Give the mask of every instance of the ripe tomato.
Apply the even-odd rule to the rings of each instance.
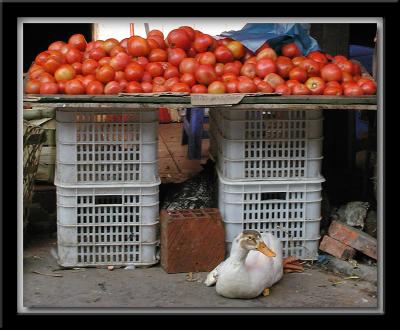
[[[97,61],[92,59],[86,59],[82,64],[82,73],[85,75],[91,74],[95,74],[96,70],[99,65]]]
[[[149,54],[148,57],[149,62],[165,62],[168,60],[168,56],[167,51],[157,48],[156,49],[152,49]]]
[[[84,94],[85,92],[85,88],[81,81],[78,79],[71,79],[73,80],[68,80],[65,85],[65,93],[71,95],[75,95]]]
[[[256,84],[258,92],[267,93],[272,93],[274,92],[274,88],[266,81],[261,80],[261,81]]]
[[[76,73],[74,69],[71,65],[67,64],[63,64],[65,65],[62,65],[55,71],[54,76],[57,81],[67,81],[72,79],[75,77]]]
[[[289,72],[294,68],[294,64],[293,63],[289,57],[281,56],[279,56],[276,61],[277,73],[283,78],[288,78],[289,76]]]
[[[87,43],[85,37],[81,34],[74,34],[69,38],[68,43],[71,46],[79,50],[79,51],[83,51],[86,49]]]
[[[337,81],[330,81],[326,83],[326,87],[333,87],[342,88],[342,85]]]
[[[275,73],[269,73],[266,77],[265,75],[264,81],[268,82],[273,88],[276,88],[277,86],[285,83],[285,80],[277,74]]]
[[[61,65],[62,64],[55,59],[50,57],[49,57],[43,65],[43,69],[47,72],[51,74],[55,74],[54,73]]]
[[[296,57],[301,56],[301,52],[300,50],[295,43],[289,43],[282,46],[281,51],[282,55],[289,58],[293,58]]]
[[[119,83],[115,81],[110,81],[105,85],[104,90],[104,94],[113,95],[120,93],[122,91]]]
[[[217,63],[215,66],[215,70],[218,77],[221,77],[224,73],[224,66],[226,66],[222,63]]]
[[[153,89],[153,84],[149,82],[141,82],[141,86],[143,90],[144,93],[151,93]]]
[[[289,71],[289,79],[291,80],[295,80],[301,83],[304,83],[307,79],[307,72],[303,69],[299,67],[295,67]]]
[[[237,76],[235,74],[231,73],[228,73],[224,74],[221,78],[221,80],[224,82],[234,81],[237,80]]]
[[[59,90],[58,88],[58,84],[54,82],[45,82],[40,85],[40,89],[39,93],[42,94],[57,94]]]
[[[360,86],[363,91],[364,95],[372,95],[376,94],[377,88],[375,82],[369,79],[365,78],[361,78],[357,81],[357,85]]]
[[[119,41],[114,38],[110,38],[106,40],[105,40],[103,44],[103,48],[109,55],[111,51],[115,46],[119,46]]]
[[[278,93],[284,95],[291,95],[291,88],[286,84],[280,84],[282,85],[278,85],[275,89],[275,93]]]
[[[184,73],[180,78],[180,82],[185,83],[190,87],[194,86],[196,84],[196,80],[193,74],[188,73]]]
[[[246,53],[246,50],[242,43],[238,41],[231,41],[226,45],[232,53],[234,57],[234,59],[239,59],[243,57]]]
[[[319,51],[311,51],[307,56],[307,58],[314,60],[314,61],[322,64],[323,65],[327,64],[328,63],[328,59],[327,58],[324,54]]]
[[[48,50],[54,50],[61,51],[61,50],[66,44],[65,42],[61,41],[56,41],[52,43],[51,43],[48,48]]]
[[[131,58],[128,54],[121,52],[119,53],[110,59],[109,63],[114,70],[117,71],[121,71],[125,69],[127,65],[131,62]]]
[[[296,66],[297,66],[307,58],[303,56],[298,56],[296,58],[295,56],[292,60],[292,63]]]
[[[233,80],[225,82],[225,86],[227,94],[228,93],[237,93],[238,91],[238,81],[236,80]]]
[[[265,48],[258,53],[256,57],[257,61],[268,58],[273,61],[274,61],[277,59],[277,55],[275,51],[271,48]]]
[[[144,74],[144,70],[142,66],[136,62],[131,62],[131,63],[127,65],[124,71],[125,73],[125,77],[128,82],[131,81],[139,81],[143,78]]]
[[[336,63],[337,66],[344,72],[346,72],[353,76],[354,72],[354,67],[353,62],[352,62],[348,60],[344,60],[346,61],[341,61]]]
[[[239,80],[238,85],[238,91],[241,93],[253,93],[257,92],[258,89],[257,86],[254,82],[249,79],[250,80]]]
[[[82,62],[83,57],[83,53],[77,49],[76,48],[72,48],[68,50],[68,51],[65,55],[65,59],[67,63],[71,64],[77,62]]]
[[[327,86],[324,90],[323,94],[325,95],[338,96],[342,95],[343,93],[341,86]]]
[[[232,74],[236,76],[240,74],[240,72],[241,66],[240,68],[234,63],[226,63],[223,67],[223,74]]]
[[[167,52],[168,58],[168,62],[177,67],[178,67],[181,62],[185,57],[186,59],[186,53],[183,49],[179,48],[174,48],[172,49],[168,48]]]
[[[234,56],[230,49],[226,46],[219,46],[215,49],[214,53],[217,61],[221,63],[226,63],[231,62],[234,60]]]
[[[167,79],[164,84],[167,89],[170,90],[173,84],[174,85],[176,83],[180,82],[179,78],[177,77],[172,77],[168,79]]]
[[[27,81],[25,87],[25,93],[30,94],[39,94],[40,92],[40,88],[41,84],[40,81],[33,79],[31,79]]]
[[[193,58],[184,58],[179,65],[179,70],[181,74],[185,73],[189,73],[194,74],[198,67],[199,67],[199,63]]]
[[[197,85],[192,86],[191,91],[191,93],[196,94],[204,94],[208,92],[208,90],[206,86],[199,84],[195,84]]]
[[[217,75],[212,65],[199,65],[195,72],[195,77],[198,83],[203,84],[207,86],[216,80],[217,80]]]
[[[319,77],[312,77],[308,79],[305,84],[307,88],[311,91],[311,94],[316,95],[322,95],[325,88],[325,83],[323,79]]]
[[[126,91],[128,93],[143,93],[143,89],[142,86],[139,82],[135,81],[130,81],[126,86],[125,92]]]
[[[205,53],[201,53],[198,59],[198,62],[201,64],[206,64],[213,65],[213,67],[216,63],[216,56],[211,52],[203,52]]]
[[[158,77],[163,76],[165,70],[160,62],[151,62],[146,65],[146,71],[149,72],[152,77]]]
[[[240,71],[240,75],[248,77],[252,79],[256,76],[256,64],[252,63],[245,63],[242,67]]]
[[[288,80],[285,82],[286,86],[288,86],[291,91],[293,87],[293,86],[299,83],[301,83],[297,80]]]
[[[320,64],[317,62],[311,59],[306,59],[300,63],[299,66],[300,68],[304,69],[307,73],[308,77],[313,77],[320,76]]]
[[[93,95],[100,95],[104,93],[104,87],[102,83],[96,80],[88,82],[88,83],[86,87],[86,94]]]
[[[104,57],[108,56],[107,55],[106,51],[103,48],[99,47],[95,47],[97,48],[93,48],[90,52],[89,50],[88,57],[91,59],[98,61]]]
[[[266,76],[271,73],[275,73],[277,71],[277,67],[275,63],[272,59],[268,58],[263,58],[259,60],[258,60],[255,66],[255,68],[257,76],[261,78],[262,79]]]
[[[185,29],[175,29],[171,31],[170,31],[166,38],[169,47],[172,48],[180,48],[184,50],[190,49],[191,45],[191,41],[192,41],[190,36],[186,31]]]
[[[326,81],[341,81],[342,79],[342,72],[340,68],[335,64],[333,63],[332,63],[325,65],[321,70],[321,77]]]
[[[103,83],[107,83],[114,80],[115,76],[115,71],[111,65],[107,64],[105,64],[96,70],[96,79],[101,82]]]
[[[199,33],[198,33],[194,40],[192,45],[194,50],[198,53],[209,51],[213,44],[213,38],[207,34]]]
[[[164,71],[164,75],[163,75],[165,79],[169,79],[175,77],[179,77],[179,72],[178,68],[172,65],[170,66]]]
[[[219,81],[213,81],[208,87],[208,93],[213,94],[224,94],[226,90],[224,83],[223,83]]]
[[[184,92],[189,93],[191,92],[191,88],[186,83],[178,82],[180,83],[175,83],[175,84],[171,86],[171,92]]]
[[[153,86],[156,85],[164,85],[166,81],[165,78],[158,76],[160,77],[156,77],[151,81],[153,82]]]
[[[148,43],[147,40],[139,36],[133,36],[128,39],[127,45],[127,49],[130,55],[135,56],[147,56],[150,52],[150,48]]]
[[[293,86],[291,90],[292,94],[295,95],[310,95],[311,93],[311,92],[304,84],[300,83],[293,85]]]
[[[346,96],[360,96],[364,94],[364,93],[362,88],[356,84],[352,84],[345,87],[344,86],[343,94]]]
[[[39,75],[38,80],[42,83],[51,82],[55,82],[55,81],[54,77],[50,74],[46,72],[44,72]]]

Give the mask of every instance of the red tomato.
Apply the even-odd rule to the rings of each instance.
[[[172,77],[168,79],[167,79],[164,84],[167,89],[170,90],[173,84],[174,85],[176,83],[180,82],[179,78],[177,77]]]
[[[85,89],[84,85],[82,83],[79,79],[74,79],[67,81],[65,85],[65,93],[71,95],[75,95],[84,94],[86,90]]]
[[[346,96],[360,96],[364,94],[363,89],[359,86],[356,84],[352,85],[350,85],[344,88],[343,93]]]
[[[296,58],[295,56],[292,60],[292,63],[296,66],[297,66],[307,58],[303,56],[298,56]]]
[[[103,83],[107,83],[114,80],[115,76],[115,71],[111,65],[107,64],[105,64],[96,70],[96,79],[101,82]],[[107,94],[105,89],[105,94]]]
[[[274,88],[266,81],[261,80],[257,85],[257,89],[259,92],[266,93],[272,93],[274,92]]]
[[[223,83],[219,81],[213,81],[208,87],[208,93],[213,94],[224,94],[226,90],[224,83]]]
[[[214,52],[216,58],[216,62],[217,61],[221,63],[226,63],[231,62],[234,60],[234,56],[230,49],[227,47],[222,45],[217,47]]]
[[[320,63],[324,65],[328,63],[328,59],[327,58],[324,54],[319,51],[311,51],[307,56],[307,58],[314,60],[316,62]]]
[[[240,73],[243,76],[245,76],[252,79],[255,77],[256,77],[256,64],[252,63],[245,63],[242,67]]]
[[[231,41],[226,45],[232,53],[234,57],[234,59],[239,59],[243,57],[246,53],[246,50],[242,43],[238,41]]]
[[[110,81],[105,85],[104,90],[104,94],[113,95],[117,94],[121,92],[121,87],[119,83],[115,81]]]
[[[81,51],[84,51],[86,48],[87,43],[85,37],[81,34],[75,34],[71,36],[68,41],[68,44],[75,48],[76,48]]]
[[[117,71],[121,71],[125,69],[127,65],[131,62],[131,58],[128,54],[121,52],[120,52],[110,59],[109,63],[114,70]]]
[[[268,58],[263,58],[259,60],[258,60],[255,66],[257,76],[261,78],[262,79],[266,76],[271,73],[275,73],[277,71],[277,67],[275,63],[272,59]]]
[[[98,48],[93,48],[90,52],[89,50],[88,57],[91,59],[98,61],[104,57],[108,56],[107,55],[106,51],[102,48],[100,47],[96,47]]]
[[[141,85],[142,88],[144,93],[151,93],[153,89],[153,84],[149,82],[142,82]]]
[[[352,62],[348,60],[344,60],[346,61],[341,61],[336,63],[337,66],[344,72],[346,72],[353,76],[354,72],[354,67],[353,62]]]
[[[229,93],[238,93],[238,81],[236,80],[233,80],[225,82],[226,92]]]
[[[67,63],[71,64],[77,62],[82,62],[83,57],[83,53],[77,49],[76,48],[72,48],[68,50],[68,51],[65,55],[65,59]]]
[[[46,72],[44,72],[39,75],[38,79],[41,83],[54,82],[55,82],[55,81],[54,77],[50,74]]]
[[[144,75],[144,70],[142,66],[136,62],[131,62],[131,63],[127,65],[124,71],[125,73],[125,77],[127,81],[140,81]]]
[[[97,61],[92,59],[86,59],[82,64],[82,73],[85,75],[91,74],[95,74],[96,70],[99,65]]]
[[[142,93],[144,92],[142,86],[139,82],[136,81],[132,81],[128,83],[126,87],[126,92],[129,93]]]
[[[146,71],[150,73],[150,74],[153,78],[163,76],[165,70],[164,69],[160,62],[151,62],[146,65]]]
[[[45,82],[40,85],[40,94],[57,94],[59,90],[58,88],[58,84],[54,82]]]
[[[175,83],[171,88],[171,92],[185,92],[189,93],[191,92],[191,88],[186,83],[178,82],[180,83]]]
[[[335,96],[339,96],[343,94],[341,86],[327,86],[324,90],[323,94],[326,95]]]
[[[170,31],[166,38],[169,47],[172,48],[180,48],[184,50],[190,49],[191,45],[191,38],[189,34],[187,33],[185,29],[175,29],[171,31]]]
[[[171,49],[169,47],[167,51],[168,57],[168,62],[177,67],[178,67],[183,59],[186,58],[186,53],[183,49],[179,48],[175,48]]]
[[[207,86],[216,80],[217,80],[217,75],[212,65],[199,65],[195,72],[195,77],[198,83],[203,84]]]
[[[311,77],[320,76],[320,64],[317,62],[311,59],[306,59],[300,63],[299,66],[300,68],[304,69],[307,73],[308,77]]]
[[[198,61],[200,64],[204,64],[213,65],[213,67],[216,63],[216,56],[211,52],[206,52],[199,54]]]
[[[323,79],[319,77],[312,77],[308,79],[305,84],[307,88],[311,91],[311,94],[315,95],[319,95],[323,94],[325,87],[325,83]]]
[[[275,73],[269,73],[264,79],[264,81],[268,82],[273,88],[276,88],[277,86],[285,83],[285,80],[277,74]]]
[[[89,81],[86,87],[86,94],[93,95],[100,95],[104,93],[104,87],[102,83],[98,81]]]
[[[290,89],[291,91],[293,87],[293,86],[299,83],[301,83],[297,80],[289,80],[285,83]]]
[[[300,83],[293,85],[293,86],[291,90],[292,94],[295,95],[310,95],[311,93],[311,92],[304,84]]]
[[[253,81],[249,80],[242,80],[238,82],[238,91],[241,93],[254,93],[258,91],[257,85],[255,85]]]
[[[301,56],[301,52],[300,50],[295,43],[289,43],[282,46],[281,51],[282,55],[288,57],[288,58],[292,58],[296,57]]]
[[[280,84],[282,85],[278,85],[275,89],[275,93],[278,93],[284,95],[291,95],[291,88],[286,84]]]
[[[139,36],[133,36],[128,39],[127,45],[127,49],[130,55],[137,57],[138,56],[147,56],[150,52],[150,48],[148,43],[147,40]]]
[[[231,73],[228,73],[224,74],[221,78],[222,81],[224,82],[235,81],[237,80],[237,76],[235,74]]]
[[[377,88],[375,82],[369,79],[365,78],[361,78],[357,81],[357,85],[360,86],[363,91],[364,95],[372,95],[376,94]]]
[[[179,70],[181,74],[185,73],[189,73],[194,74],[198,67],[199,67],[199,63],[193,58],[184,58],[179,65]]]
[[[275,51],[271,48],[265,48],[258,53],[256,57],[258,61],[262,59],[264,59],[268,58],[273,61],[274,61],[277,59],[277,55]]]
[[[32,79],[31,79],[27,81],[25,87],[25,93],[30,94],[39,94],[40,92],[40,88],[41,84],[40,81]]]
[[[194,86],[196,84],[196,80],[193,74],[188,73],[184,73],[180,78],[180,82],[185,83],[190,87]]]
[[[333,63],[332,63],[325,65],[321,70],[321,77],[326,81],[341,81],[342,79],[342,72],[340,68],[335,64]]]
[[[158,48],[156,49],[152,49],[149,54],[148,57],[149,62],[165,62],[168,60],[168,56],[167,51]]]
[[[289,75],[290,80],[295,80],[301,83],[304,83],[307,79],[307,72],[303,69],[299,67],[294,67],[294,68],[290,70]]]
[[[195,84],[197,85],[192,86],[191,91],[194,94],[204,94],[208,92],[208,90],[206,86],[199,84]]]
[[[283,78],[288,78],[289,76],[289,72],[294,68],[294,64],[293,63],[289,57],[281,56],[279,56],[276,61],[277,73]]]

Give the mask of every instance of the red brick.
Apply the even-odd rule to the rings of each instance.
[[[377,240],[371,236],[360,230],[347,225],[341,222],[337,221],[333,221],[330,226],[328,231],[328,235],[333,238],[355,249],[376,260],[377,260]]]
[[[194,210],[176,210],[174,211],[162,210],[160,214],[161,228],[161,264],[164,270],[168,273],[195,272],[209,272],[225,259],[225,249],[224,245],[225,237],[224,229],[221,217],[218,209],[196,209]]]
[[[330,254],[338,258],[343,260],[347,260],[353,258],[356,252],[356,250],[351,247],[340,242],[326,235],[325,235],[322,240],[319,247],[320,250]]]

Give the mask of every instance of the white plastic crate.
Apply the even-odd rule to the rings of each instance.
[[[288,118],[284,120],[266,119],[252,121],[230,120],[223,117],[226,110],[212,110],[210,118],[210,153],[213,159],[217,161],[217,165],[223,176],[231,180],[302,180],[320,177],[322,158],[322,118],[312,111],[279,111],[280,115],[275,114],[271,117]],[[230,113],[240,113],[231,117],[257,117],[261,111],[256,111],[257,116],[251,111],[239,111],[235,110]],[[262,129],[251,130],[250,126],[263,126]],[[291,117],[316,118],[312,119],[297,120]],[[225,134],[235,137],[227,138]]]
[[[301,182],[283,181],[260,181],[239,183],[226,180],[219,175],[219,207],[225,226],[227,249],[229,253],[232,240],[243,230],[248,229],[256,230],[260,232],[270,232],[282,241],[284,256],[296,256],[305,260],[315,260],[318,256],[318,245],[320,237],[321,203],[322,197],[321,192],[323,179]]]
[[[85,112],[57,110],[57,127],[56,132],[57,144],[56,176],[59,183],[66,186],[94,184],[102,185],[107,184],[121,184],[154,183],[158,176],[157,150],[158,136],[158,112],[154,110],[141,110],[125,112],[112,112],[108,110],[95,109],[97,111]]]
[[[159,238],[159,181],[155,184],[118,187],[90,187],[68,188],[57,185],[57,213],[58,249],[59,263],[66,267],[108,265],[151,265],[158,262],[156,255]]]

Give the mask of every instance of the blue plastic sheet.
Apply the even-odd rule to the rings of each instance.
[[[249,49],[254,52],[266,42],[268,42],[270,46],[279,52],[283,44],[295,42],[301,51],[303,55],[307,55],[311,51],[321,50],[316,40],[310,36],[309,32],[311,24],[299,23],[290,23],[286,24],[280,23],[248,23],[240,31],[228,31],[221,33],[221,36],[227,37],[241,42]]]

